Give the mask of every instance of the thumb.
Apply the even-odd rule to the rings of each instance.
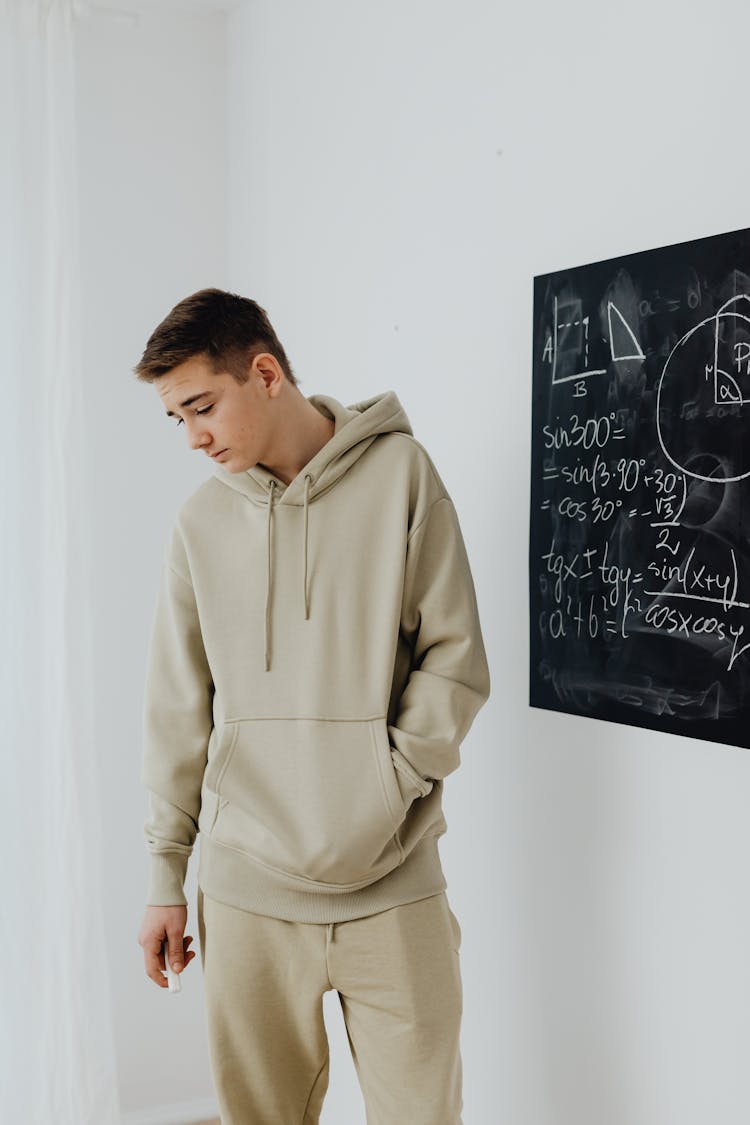
[[[172,968],[175,972],[181,970],[183,963],[183,941],[181,932],[171,932],[168,937],[169,961]]]

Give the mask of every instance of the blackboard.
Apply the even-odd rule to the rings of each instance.
[[[750,747],[750,550],[746,534],[750,496],[750,230],[745,229],[600,261],[535,277],[529,574],[530,580],[530,704],[534,706],[741,746]]]

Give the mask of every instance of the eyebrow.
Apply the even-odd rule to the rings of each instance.
[[[211,394],[213,392],[205,391],[191,397],[178,404],[183,408]],[[169,410],[165,412],[167,417],[175,417],[175,413]]]

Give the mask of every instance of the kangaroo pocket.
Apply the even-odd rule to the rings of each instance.
[[[363,886],[391,870],[404,858],[397,832],[407,808],[395,773],[385,720],[331,720],[303,718],[299,719],[241,719],[229,724],[235,730],[224,742],[224,763],[220,763],[216,783],[218,811],[211,835],[217,842],[244,852],[257,861],[294,877],[340,887]]]

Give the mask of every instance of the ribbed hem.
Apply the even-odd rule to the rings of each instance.
[[[152,852],[150,856],[150,880],[146,904],[156,906],[187,905],[187,900],[183,890],[189,858],[187,854],[176,852]]]
[[[322,923],[345,921],[366,916],[439,893],[447,888],[438,851],[438,835],[430,835],[421,839],[400,865],[376,881],[357,890],[343,893],[297,889],[285,875],[258,864],[248,855],[222,846],[210,837],[200,834],[199,887],[206,896],[222,903],[252,912],[291,921]]]

